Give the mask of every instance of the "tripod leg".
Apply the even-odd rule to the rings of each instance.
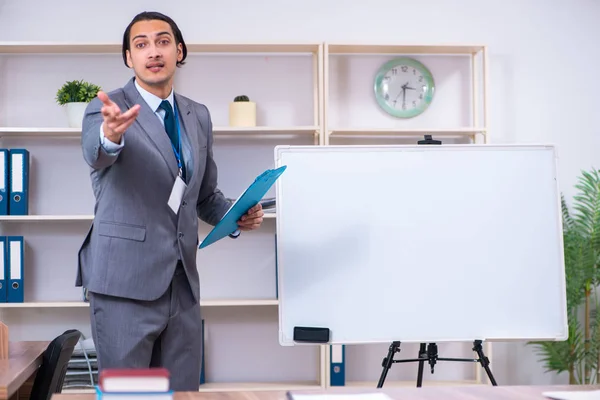
[[[424,363],[424,359],[427,358],[426,343],[421,343],[420,346],[418,357],[422,361],[418,361],[418,368],[417,383],[417,387],[421,387],[422,385],[423,375]]]
[[[490,363],[488,358],[484,354],[482,347],[482,340],[475,340],[473,350],[478,354],[479,361],[485,370],[490,381],[493,386],[498,386],[489,366]]]
[[[383,369],[378,383],[377,388],[381,388],[383,385],[388,372],[393,362],[393,358],[395,353],[400,351],[399,346],[400,348],[400,341],[395,341],[390,345],[387,357],[383,359],[382,363]]]

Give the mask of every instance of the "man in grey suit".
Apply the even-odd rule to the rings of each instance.
[[[89,294],[92,331],[98,357],[98,368],[143,368],[162,366],[171,371],[171,388],[178,391],[197,390],[199,386],[202,346],[199,281],[196,263],[198,244],[198,217],[212,226],[220,220],[231,205],[217,186],[217,169],[213,156],[212,123],[208,108],[173,91],[173,80],[176,69],[184,63],[187,51],[181,32],[170,18],[159,13],[141,13],[135,17],[125,31],[123,41],[123,58],[126,65],[134,70],[135,76],[123,87],[107,94],[102,92],[89,104],[83,120],[82,139],[83,158],[91,168],[91,181],[96,200],[94,221],[80,249],[77,285],[87,288]],[[262,223],[263,211],[257,204],[239,222],[239,231],[255,229]]]

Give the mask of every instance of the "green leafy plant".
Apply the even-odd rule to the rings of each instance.
[[[567,307],[569,338],[562,342],[541,342],[533,341],[528,344],[536,346],[537,352],[545,364],[547,372],[553,371],[557,373],[568,372],[570,384],[597,384],[600,380],[600,311],[598,297],[600,242],[600,171],[594,170],[589,172],[583,171],[575,187],[580,191],[573,198],[573,215],[569,209],[563,196],[561,200],[563,227],[563,237],[565,262]]]
[[[68,81],[57,91],[56,100],[59,105],[63,105],[72,102],[90,102],[97,94],[101,89],[99,86],[82,80],[76,80],[72,81]]]
[[[248,96],[244,95],[239,95],[241,96],[237,96],[234,98],[234,102],[248,102],[250,101]]]

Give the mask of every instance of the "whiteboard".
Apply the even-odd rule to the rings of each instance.
[[[292,339],[295,326],[329,328],[331,344],[351,344],[399,341],[403,342],[497,340],[565,340],[567,336],[566,288],[562,241],[562,224],[555,148],[550,145],[467,145],[332,146],[276,146],[275,151],[276,166],[288,165],[276,184],[277,218],[277,253],[280,345],[300,345]]]

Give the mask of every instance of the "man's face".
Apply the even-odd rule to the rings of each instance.
[[[166,22],[159,20],[153,20],[149,21],[140,21],[136,23],[131,27],[130,36],[130,50],[127,51],[128,66],[134,69],[136,78],[151,86],[161,86],[166,84],[172,80],[176,69],[176,62],[181,60],[183,56],[182,48],[181,44],[177,45],[172,31],[170,25]]]

